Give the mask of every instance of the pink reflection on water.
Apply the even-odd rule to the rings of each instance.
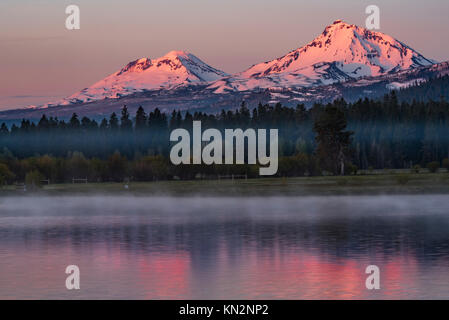
[[[422,298],[430,297],[443,298],[448,291],[447,270],[447,260],[436,260],[424,269],[418,262],[415,254],[411,251],[388,255],[376,250],[356,256],[338,256],[318,250],[299,246],[284,246],[277,238],[269,248],[258,247],[253,243],[244,243],[236,247],[221,240],[210,255],[194,254],[186,249],[177,249],[168,246],[150,251],[123,246],[121,242],[110,244],[101,243],[76,246],[68,241],[50,245],[46,242],[23,243],[14,247],[0,244],[0,299],[34,299],[38,298],[65,299],[103,298],[120,299],[365,299],[375,298],[379,299]],[[65,266],[75,264],[81,268],[81,291],[68,291],[65,287]],[[365,268],[370,264],[377,264],[381,271],[381,290],[373,291],[365,289]]]
[[[416,259],[412,256],[392,256],[387,259],[382,256],[337,258],[305,250],[285,251],[276,249],[263,252],[251,250],[243,252],[237,266],[234,259],[221,253],[220,268],[216,275],[217,281],[216,287],[220,287],[219,298],[228,299],[233,298],[270,299],[386,299],[412,298],[419,293],[415,291],[419,286],[421,276]],[[381,290],[367,290],[365,286],[367,275],[364,270],[374,260],[381,270]]]
[[[183,297],[187,297],[189,290],[189,277],[191,272],[189,255],[185,252],[180,252],[176,253],[165,253],[152,257],[153,256],[143,257],[139,262],[139,274],[140,280],[145,290],[145,299],[180,299]]]

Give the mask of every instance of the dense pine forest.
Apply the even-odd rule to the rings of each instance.
[[[250,128],[279,129],[279,165],[278,176],[293,176],[331,174],[354,174],[359,169],[410,168],[417,166],[447,166],[449,153],[449,105],[445,100],[424,102],[399,102],[398,93],[393,92],[380,100],[362,100],[349,104],[342,99],[326,105],[316,104],[308,110],[303,104],[291,109],[280,105],[261,105],[250,111],[244,103],[236,110],[214,114],[174,112],[168,115],[156,109],[148,114],[141,106],[135,115],[130,115],[125,105],[120,115],[114,113],[100,122],[74,114],[69,121],[43,116],[37,123],[23,119],[21,124],[10,127],[3,123],[0,128],[0,183],[31,180],[35,182],[49,178],[53,182],[70,182],[74,178],[86,178],[90,181],[122,181],[128,179],[139,181],[180,178],[191,179],[199,176],[210,177],[222,174],[246,174],[250,177],[257,177],[257,167],[246,165],[219,165],[215,166],[195,165],[172,166],[168,159],[170,149],[169,136],[171,130],[178,128],[191,128],[193,120],[201,120],[203,129]],[[335,141],[337,136],[343,137],[345,170],[341,173],[332,162],[336,156],[331,142],[326,146],[325,141]]]
[[[427,77],[424,82],[418,82],[414,85],[402,89],[397,92],[397,96],[400,101],[408,102],[410,103],[414,101],[426,101],[444,99],[449,102],[449,90],[446,88],[449,88],[449,75],[444,76],[436,77],[427,79]]]

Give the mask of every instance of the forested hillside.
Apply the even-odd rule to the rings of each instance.
[[[227,128],[279,128],[279,151],[280,159],[279,175],[321,174],[323,170],[319,165],[316,152],[316,125],[326,108],[337,108],[344,116],[348,130],[353,132],[350,142],[350,151],[346,160],[350,168],[408,168],[418,165],[425,166],[431,162],[441,163],[449,154],[449,104],[444,100],[424,102],[398,102],[407,90],[398,93],[394,92],[379,100],[364,99],[348,105],[343,99],[327,105],[316,104],[308,110],[303,104],[291,109],[278,104],[274,106],[260,105],[251,111],[243,104],[237,111],[224,111],[215,115],[201,113],[183,114],[177,112],[167,115],[157,110],[148,114],[140,107],[133,118],[124,107],[120,116],[113,114],[99,123],[86,117],[79,118],[75,113],[68,122],[44,116],[36,123],[26,120],[9,128],[3,123],[0,129],[0,160],[23,181],[28,170],[36,170],[47,177],[52,169],[41,169],[37,164],[45,156],[49,166],[60,166],[59,170],[69,170],[61,167],[70,166],[70,160],[86,162],[83,174],[74,169],[55,180],[66,180],[74,176],[89,176],[89,166],[97,165],[103,173],[96,174],[94,180],[109,179],[120,180],[126,176],[139,177],[144,180],[158,176],[154,172],[163,171],[165,176],[171,175],[162,169],[152,169],[153,173],[145,173],[145,161],[150,158],[167,166],[170,147],[169,132],[176,128],[191,128],[193,120],[201,120],[203,129],[214,128],[223,130]],[[111,169],[107,174],[108,161],[120,163],[120,169]],[[177,175],[184,175],[179,167]],[[442,85],[449,79],[441,78]],[[196,172],[190,172],[187,176],[192,177]],[[117,171],[122,172],[117,179]],[[208,167],[205,171],[212,173]]]

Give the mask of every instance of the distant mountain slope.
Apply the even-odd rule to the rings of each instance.
[[[87,102],[109,98],[119,98],[127,95],[145,90],[164,89],[171,89],[180,85],[202,83],[213,81],[226,76],[227,74],[206,64],[192,54],[182,51],[171,51],[161,58],[155,59],[143,58],[130,62],[120,70],[101,80],[89,87],[61,101],[52,104],[55,105],[65,105],[73,103]]]
[[[173,51],[158,59],[142,58],[129,63],[120,70],[89,87],[63,100],[40,107],[0,112],[0,119],[19,119],[23,117],[38,117],[43,113],[55,116],[66,117],[75,111],[79,114],[102,115],[117,111],[126,103],[131,111],[141,105],[150,110],[157,107],[168,112],[174,109],[183,110],[201,110],[207,112],[216,112],[221,109],[231,109],[237,107],[244,99],[251,107],[261,103],[281,103],[287,106],[294,106],[299,103],[309,105],[315,102],[328,102],[342,97],[350,101],[366,97],[374,98],[393,90],[407,87],[449,74],[449,62],[437,63],[390,36],[369,30],[338,20],[331,25],[325,28],[324,32],[308,44],[274,60],[257,64],[240,73],[229,75],[206,64],[192,54],[182,51]]]
[[[376,76],[434,64],[436,61],[426,58],[416,51],[392,37],[382,33],[376,32],[337,20],[331,25],[325,28],[324,32],[308,44],[291,52],[284,56],[274,60],[254,65],[248,69],[232,77],[216,81],[210,88],[214,88],[217,93],[234,90],[240,91],[258,88],[314,86],[330,84],[368,76]]]
[[[411,101],[411,99],[426,101],[430,99],[439,100],[442,96],[448,98],[448,91],[449,61],[430,66],[411,69],[374,77],[366,77],[329,85],[313,87],[255,89],[248,91],[235,91],[224,94],[217,94],[205,84],[198,84],[194,86],[180,86],[171,90],[163,89],[139,92],[117,99],[106,99],[83,103],[45,108],[25,109],[19,109],[0,112],[0,122],[20,122],[21,118],[32,119],[39,119],[43,114],[68,119],[74,112],[80,115],[85,115],[99,119],[109,115],[113,112],[119,113],[123,105],[127,105],[131,114],[134,114],[138,107],[143,106],[148,113],[156,108],[168,113],[173,110],[190,111],[190,112],[201,111],[209,113],[218,113],[222,110],[237,109],[244,100],[250,108],[256,107],[259,103],[267,103],[271,104],[280,103],[286,106],[294,107],[298,104],[309,106],[316,102],[326,103],[342,97],[349,102],[368,97],[374,99],[380,97],[394,89],[401,89],[397,96],[402,100]]]

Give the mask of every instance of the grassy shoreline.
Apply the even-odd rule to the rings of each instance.
[[[165,195],[178,196],[277,196],[336,195],[370,195],[393,194],[449,194],[449,173],[421,173],[417,174],[405,173],[391,173],[349,176],[332,176],[285,178],[263,178],[243,180],[207,180],[142,182],[120,183],[54,184],[44,185],[41,189],[24,191],[13,186],[6,186],[0,189],[0,197],[7,196],[43,195],[47,196],[70,195],[93,195],[102,194],[148,196],[161,196]]]

